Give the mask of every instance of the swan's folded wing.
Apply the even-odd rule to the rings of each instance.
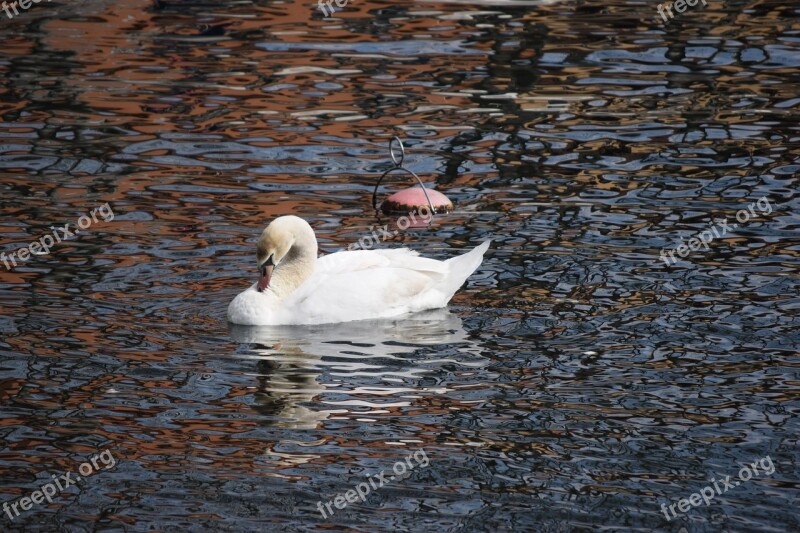
[[[320,321],[329,321],[333,316],[339,321],[356,320],[389,314],[401,314],[415,309],[417,300],[439,284],[449,271],[448,265],[439,261],[420,257],[407,249],[394,250],[338,252],[318,259],[314,275],[286,300],[286,307],[307,317],[314,316]]]
[[[404,268],[422,272],[438,273],[445,276],[449,271],[448,266],[442,261],[421,257],[415,252],[406,248],[400,249],[374,250],[362,250],[338,252],[321,257],[316,261],[316,270],[320,273],[355,272],[377,268]]]
[[[383,255],[389,259],[391,268],[403,268],[430,274],[437,274],[441,276],[445,276],[449,274],[450,270],[449,266],[443,261],[422,257],[415,252],[407,249],[397,249],[393,250],[377,250],[374,252]]]

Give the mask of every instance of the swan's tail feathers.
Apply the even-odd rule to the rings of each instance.
[[[442,284],[440,290],[445,293],[448,302],[469,277],[473,274],[482,263],[484,254],[488,249],[492,240],[487,240],[472,250],[465,254],[446,260],[445,262],[449,268],[450,273]]]

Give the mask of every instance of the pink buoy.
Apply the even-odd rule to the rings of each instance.
[[[438,191],[431,189],[423,189],[419,187],[411,187],[392,194],[382,203],[381,208],[384,213],[409,213],[429,211],[432,205],[434,213],[449,212],[453,210],[453,204],[445,195]],[[425,194],[427,191],[427,199]]]
[[[453,210],[453,203],[441,192],[426,188],[420,178],[412,171],[402,166],[405,154],[402,142],[398,137],[394,137],[389,143],[390,155],[395,167],[384,172],[378,180],[373,191],[372,204],[376,209],[377,192],[381,182],[388,174],[394,171],[401,171],[412,175],[420,186],[406,189],[393,194],[382,203],[381,209],[384,213],[393,214],[430,213],[431,218],[435,213],[449,212]],[[395,141],[399,144],[401,154],[399,160],[395,155],[393,145]]]

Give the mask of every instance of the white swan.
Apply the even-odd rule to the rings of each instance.
[[[466,254],[442,261],[419,257],[416,252],[406,249],[345,251],[317,258],[317,242],[313,230],[306,221],[296,216],[282,216],[271,222],[263,232],[257,244],[257,264],[260,275],[259,281],[236,297],[229,305],[227,315],[229,322],[242,325],[296,325],[333,323],[392,317],[408,313],[444,307],[458,289],[478,267],[491,241],[486,241]]]

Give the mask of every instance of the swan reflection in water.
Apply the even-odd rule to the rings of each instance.
[[[368,400],[427,389],[415,388],[408,383],[428,371],[420,366],[418,362],[431,363],[436,361],[419,361],[411,356],[421,348],[439,345],[457,345],[456,351],[467,355],[471,361],[482,360],[477,345],[468,339],[460,318],[444,308],[397,318],[307,326],[245,326],[229,324],[230,338],[247,345],[236,351],[235,358],[256,360],[257,391],[253,408],[266,417],[264,425],[297,429],[313,429],[330,416],[349,412],[342,408],[327,410],[309,408],[319,402],[314,399],[326,391],[357,396],[357,402],[363,406]],[[324,371],[332,382],[324,384],[317,379]],[[343,402],[342,407],[352,406],[352,402]],[[406,398],[401,404],[409,405]],[[360,417],[368,413],[359,412]]]

